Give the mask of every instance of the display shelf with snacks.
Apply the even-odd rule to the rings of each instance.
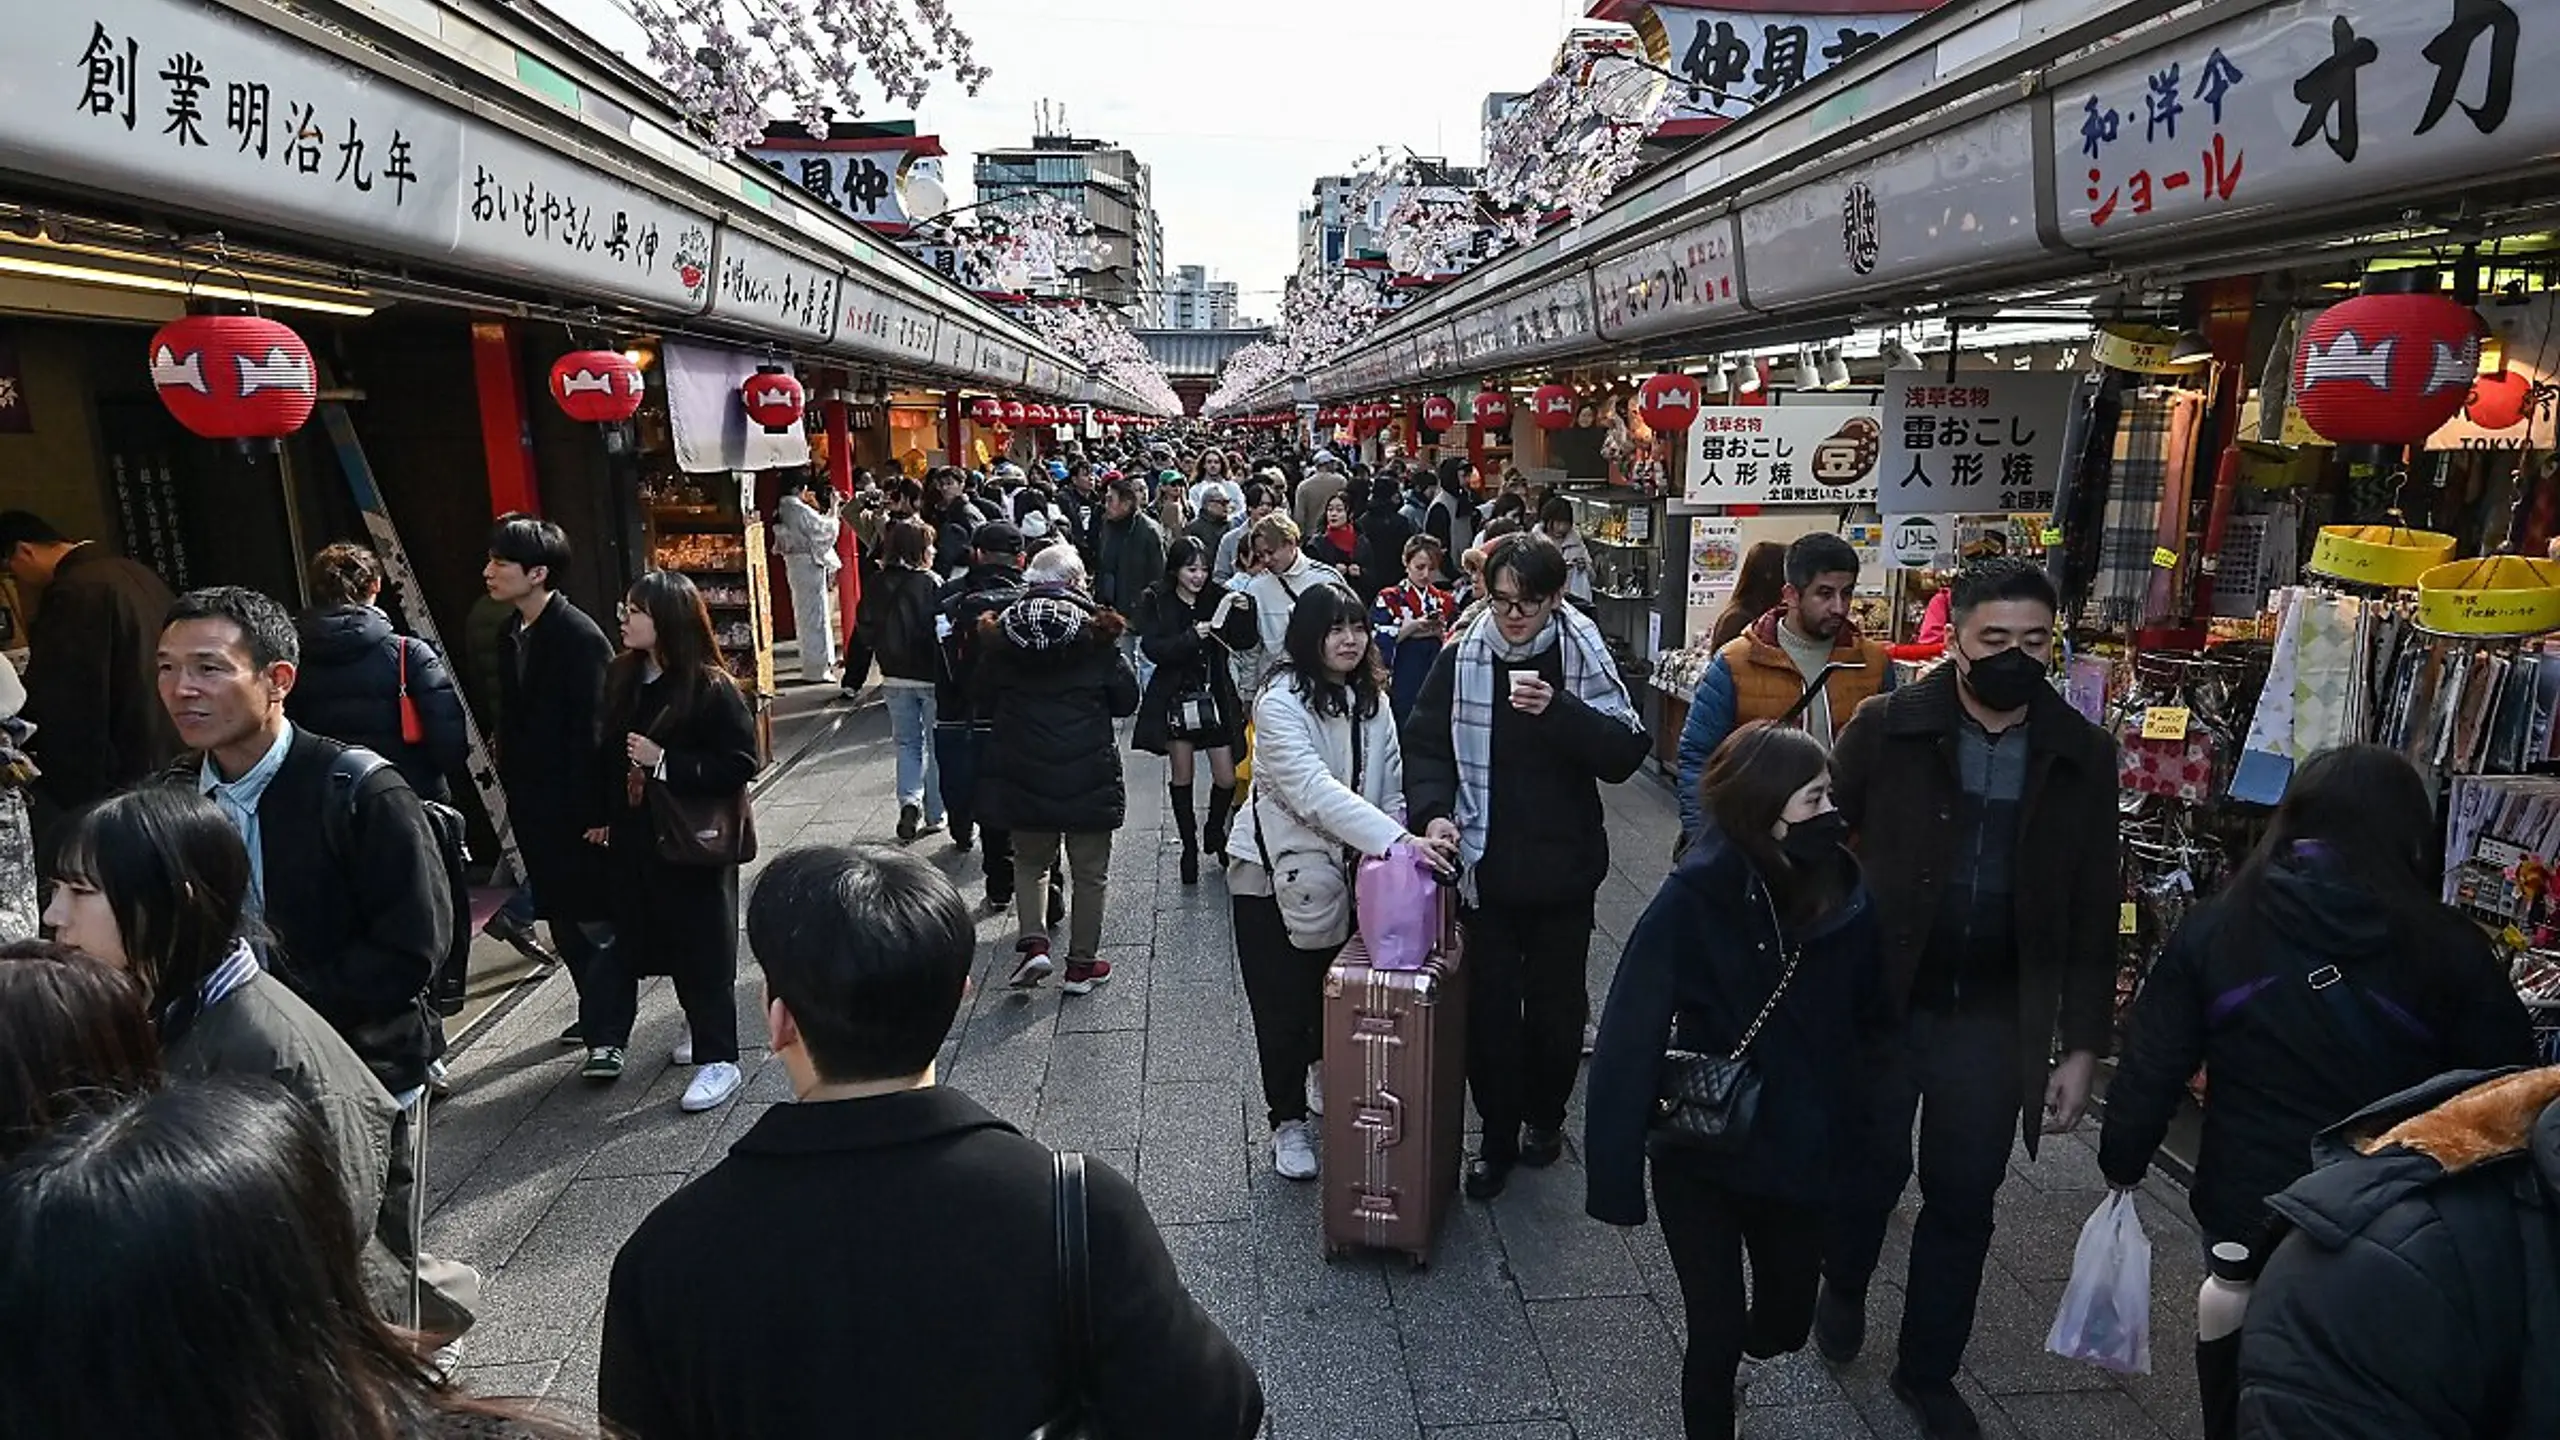
[[[761,547],[764,543],[762,521],[745,506],[743,483],[728,475],[669,475],[643,481],[642,492],[650,567],[681,572],[693,581],[707,608],[728,670],[749,694],[761,700],[772,695],[771,623]]]
[[[1655,501],[1635,490],[1613,487],[1558,487],[1553,493],[1574,507],[1574,523],[1590,555],[1593,600],[1603,632],[1633,656],[1642,657],[1648,644],[1648,618],[1658,590],[1660,516]]]

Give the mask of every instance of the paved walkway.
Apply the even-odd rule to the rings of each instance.
[[[1520,1173],[1492,1206],[1463,1203],[1427,1271],[1379,1258],[1327,1264],[1317,1256],[1318,1192],[1273,1178],[1223,892],[1213,873],[1193,889],[1180,885],[1156,759],[1131,756],[1130,823],[1118,836],[1105,940],[1115,979],[1091,998],[992,989],[990,974],[1013,937],[1009,914],[984,920],[978,992],[945,1052],[943,1077],[1049,1143],[1091,1151],[1137,1180],[1192,1290],[1259,1366],[1278,1440],[1642,1440],[1679,1436],[1676,1389],[1683,1321],[1676,1282],[1657,1231],[1620,1232],[1583,1217],[1579,1161]],[[458,1093],[436,1112],[429,1244],[487,1272],[485,1318],[464,1344],[464,1381],[485,1394],[540,1394],[591,1407],[605,1285],[615,1249],[650,1208],[717,1159],[789,1087],[768,1057],[753,967],[738,986],[750,1085],[726,1112],[685,1117],[675,1107],[688,1075],[665,1062],[679,1022],[663,981],[646,991],[629,1074],[612,1088],[583,1086],[552,1037],[575,1013],[567,979],[553,976],[481,1028],[455,1060]],[[2155,1244],[2158,1376],[2126,1381],[2041,1353],[2080,1225],[2104,1192],[2088,1134],[2015,1157],[1964,1385],[1994,1436],[2143,1440],[2196,1434],[2189,1300],[2201,1276],[2181,1197],[2155,1179],[2142,1205]],[[1837,1374],[1807,1351],[1753,1390],[1743,1435],[1854,1440],[1915,1434],[1884,1386],[1914,1196],[1889,1239],[1866,1359]],[[890,839],[895,817],[886,719],[876,706],[854,715],[768,784],[757,811],[766,854],[796,843]],[[1643,778],[1609,795],[1616,871],[1600,896],[1590,982],[1596,1006],[1625,936],[1660,879],[1675,818],[1667,788]],[[977,895],[976,864],[936,835],[918,844]]]

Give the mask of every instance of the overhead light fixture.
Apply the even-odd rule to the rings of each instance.
[[[1702,391],[1706,396],[1722,398],[1731,393],[1734,377],[1734,367],[1729,361],[1719,358],[1702,378]]]
[[[1924,369],[1922,361],[1898,335],[1887,336],[1882,345],[1882,356],[1886,363],[1886,368],[1891,371],[1914,372]]]
[[[1737,393],[1747,395],[1760,393],[1764,384],[1763,363],[1755,356],[1746,356],[1740,364],[1735,387]]]
[[[2213,358],[2213,350],[2209,341],[2200,330],[2191,327],[2182,330],[2177,336],[2165,363],[2173,367],[2186,368],[2205,364]]]
[[[380,308],[365,292],[349,290],[317,294],[291,287],[292,281],[254,290],[211,275],[193,276],[175,269],[116,268],[45,258],[13,251],[0,251],[0,274],[132,290],[208,298],[267,307],[357,317],[369,316]]]
[[[1826,352],[1820,364],[1819,370],[1822,388],[1828,391],[1837,391],[1847,389],[1852,384],[1852,375],[1840,347],[1834,346]]]

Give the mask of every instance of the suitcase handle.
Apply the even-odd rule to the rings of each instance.
[[[1390,1149],[1402,1143],[1405,1127],[1403,1102],[1391,1092],[1381,1092],[1375,1096],[1364,1098],[1354,1107],[1353,1128],[1370,1136],[1371,1149]]]

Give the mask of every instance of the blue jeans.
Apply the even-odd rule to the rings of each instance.
[[[944,820],[944,800],[933,742],[937,695],[931,687],[892,686],[883,690],[896,747],[896,788],[901,805],[922,804],[927,822],[939,826]]]

